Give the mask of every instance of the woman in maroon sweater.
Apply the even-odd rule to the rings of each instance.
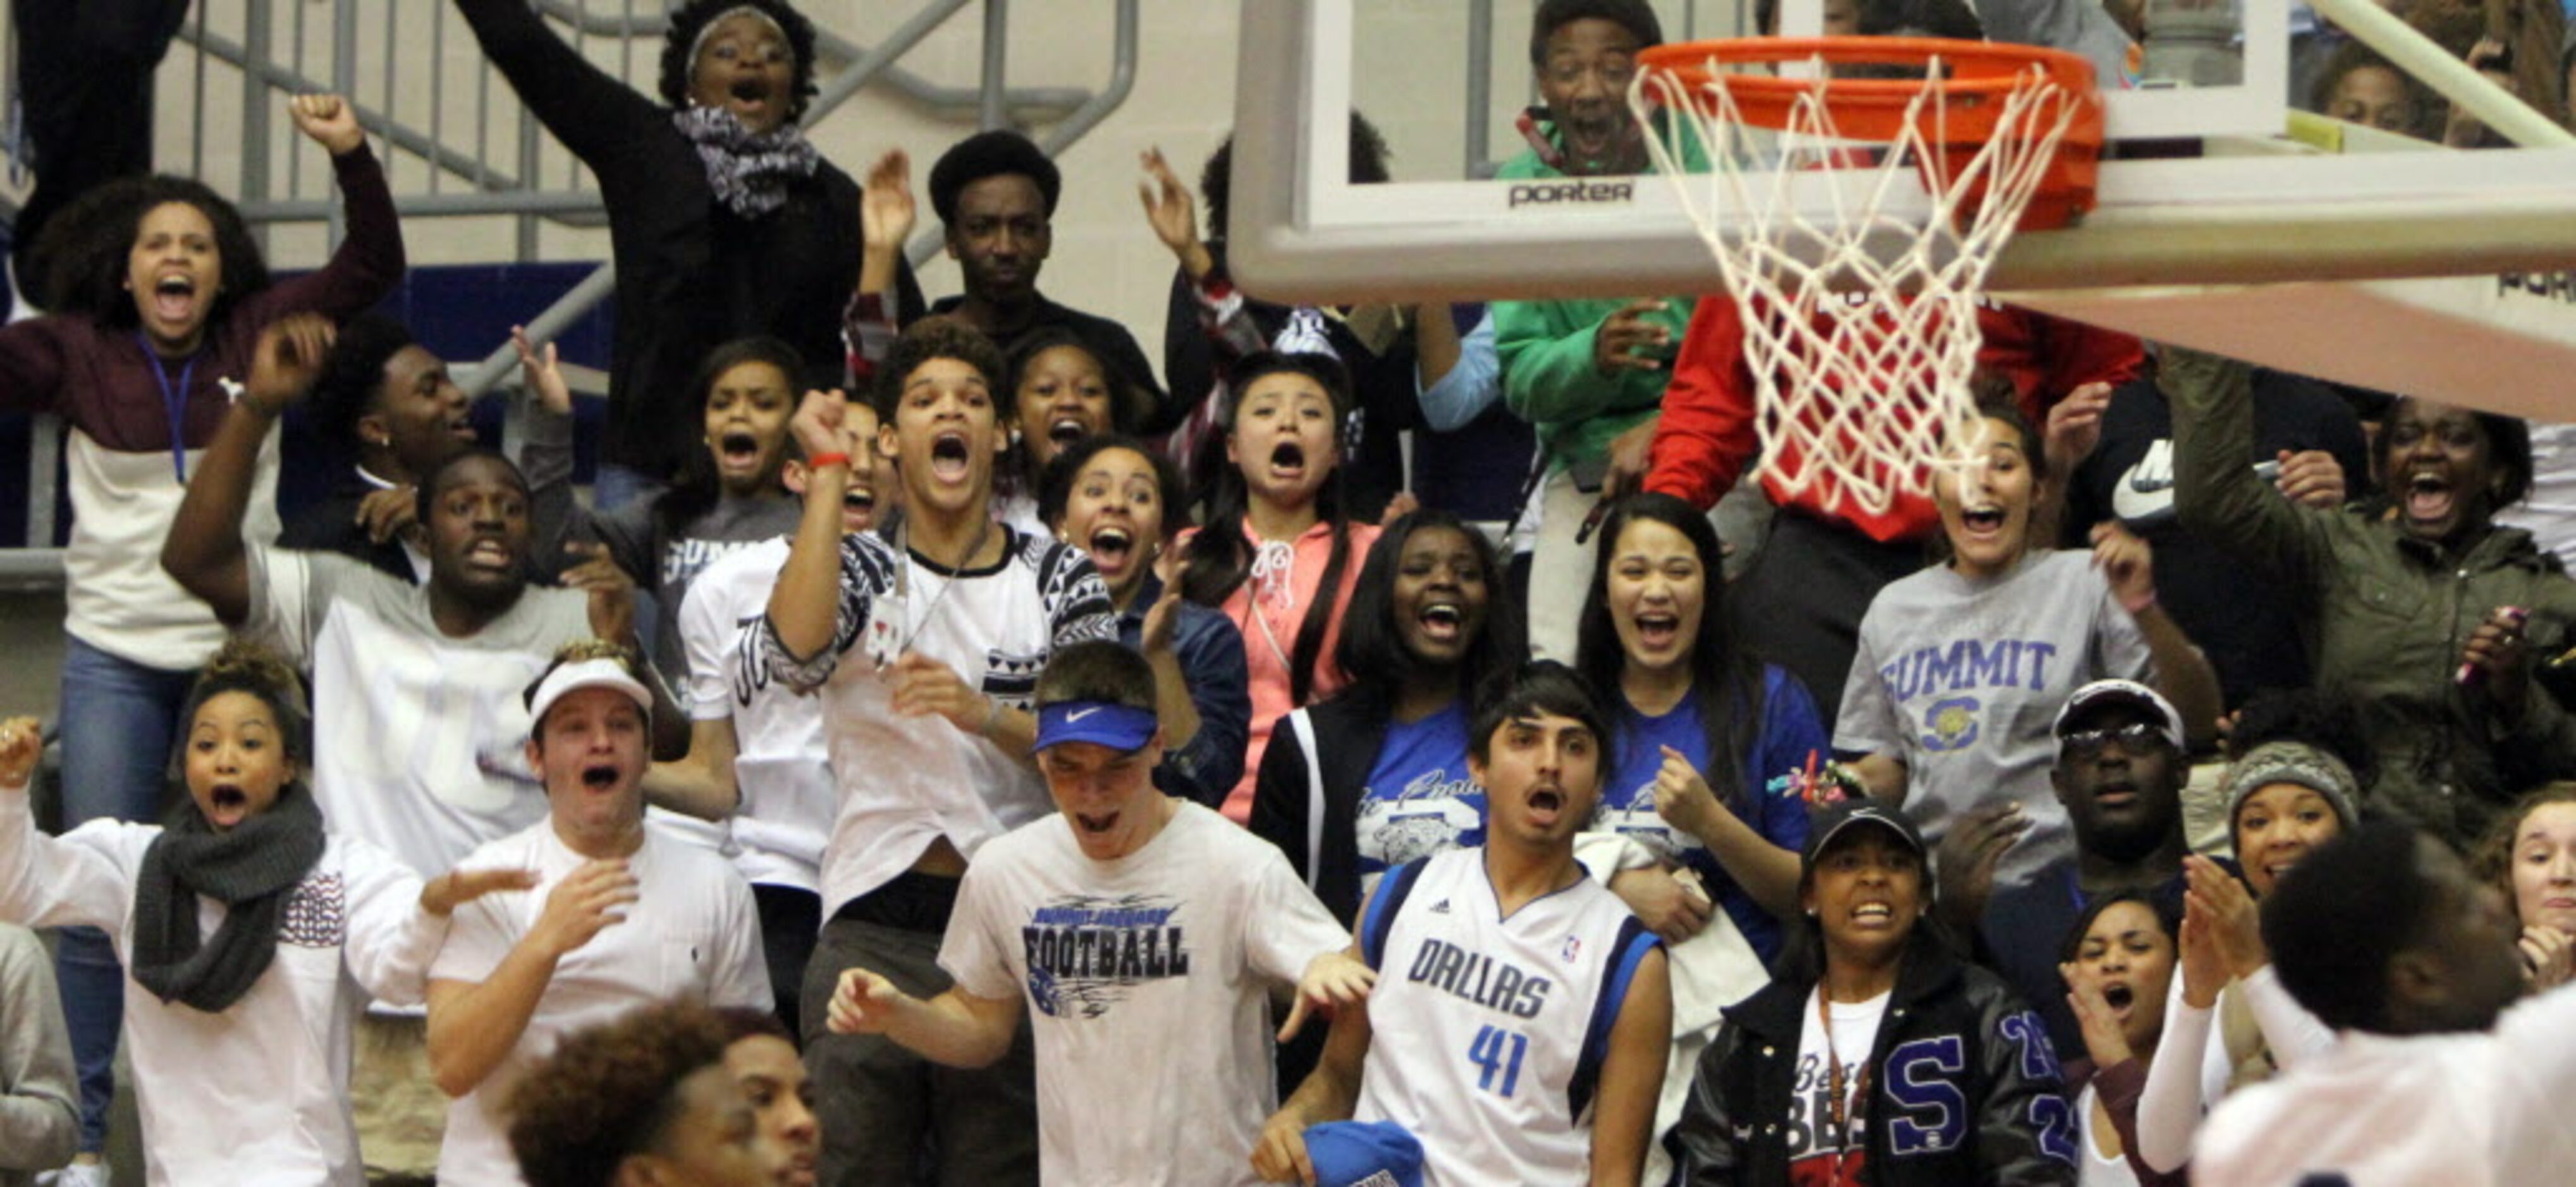
[[[0,409],[58,414],[70,425],[66,453],[74,520],[66,561],[67,633],[60,720],[66,827],[99,817],[148,821],[158,811],[176,718],[192,672],[224,638],[212,612],[161,573],[156,560],[190,472],[223,419],[237,381],[246,378],[260,327],[287,314],[310,311],[341,320],[382,300],[405,270],[404,251],[386,182],[349,105],[334,96],[302,96],[289,106],[298,129],[329,151],[345,203],[347,238],[322,270],[275,286],[237,210],[198,181],[165,176],[129,178],[96,189],[52,220],[38,249],[49,259],[47,305],[61,312],[0,328]],[[66,932],[57,964],[82,1083],[84,1158],[102,1149],[123,977],[102,934]],[[275,536],[276,442],[263,448],[256,505],[244,532],[262,540]]]

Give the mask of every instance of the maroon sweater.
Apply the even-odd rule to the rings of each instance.
[[[370,150],[363,146],[332,160],[346,209],[346,238],[323,269],[276,285],[233,304],[221,322],[210,324],[195,361],[177,433],[186,449],[203,449],[215,435],[230,403],[221,381],[247,379],[258,334],[265,325],[290,313],[312,311],[339,321],[371,307],[390,292],[405,270],[405,252],[383,171]],[[173,431],[154,362],[134,325],[107,325],[86,316],[56,314],[0,328],[0,409],[57,413],[110,451],[170,453]],[[167,373],[175,384],[185,363],[172,362]]]

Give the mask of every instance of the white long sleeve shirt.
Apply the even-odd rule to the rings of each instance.
[[[155,1185],[270,1187],[283,1184],[362,1185],[364,1176],[348,1101],[352,1029],[370,994],[406,1005],[422,1000],[425,970],[444,937],[445,922],[418,910],[421,880],[383,849],[335,835],[289,901],[273,962],[239,1001],[217,1015],[161,1000],[127,976],[123,1043],[132,1064],[147,1158],[147,1181]],[[120,959],[131,965],[134,885],[159,827],[102,819],[52,839],[35,829],[24,790],[0,789],[0,918],[34,927],[89,926],[109,931]],[[223,904],[200,897],[200,933],[211,938],[226,914]]]
[[[2576,1163],[2576,1127],[2566,1123],[2567,1102],[2576,1091],[2576,993],[2562,988],[2513,1007],[2490,1032],[2406,1037],[2347,1032],[2324,1054],[2232,1096],[2213,1113],[2201,1135],[2192,1181],[2211,1187],[2325,1182],[2370,1187],[2437,1183],[2462,1187],[2563,1183]]]
[[[2166,1026],[2150,1066],[2136,1115],[2140,1157],[2151,1167],[2170,1174],[2192,1160],[2194,1138],[2208,1110],[2223,1098],[2235,1069],[2223,1042],[2214,1032],[2219,1008],[2195,1009],[2183,1001],[2183,979],[2178,971],[2171,981],[2166,1012]],[[2286,1071],[2333,1048],[2336,1034],[2289,996],[2268,964],[2244,980],[2231,982],[2219,994],[2222,1006],[2229,995],[2242,993],[2277,1067]]]

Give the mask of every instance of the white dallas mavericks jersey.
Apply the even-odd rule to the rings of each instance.
[[[1592,1098],[1612,1030],[1639,961],[1659,943],[1616,896],[1587,878],[1503,917],[1479,847],[1441,853],[1388,872],[1360,922],[1362,956],[1380,975],[1367,1004],[1373,1035],[1355,1115],[1359,1121],[1395,1120],[1416,1135],[1425,1149],[1427,1185],[1579,1182],[1589,1171]]]

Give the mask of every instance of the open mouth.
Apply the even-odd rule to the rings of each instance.
[[[737,106],[749,108],[758,108],[766,105],[770,98],[770,89],[765,81],[755,76],[747,76],[736,80],[731,86],[728,93]]]
[[[1565,807],[1565,797],[1558,788],[1542,786],[1530,792],[1526,801],[1534,823],[1544,826],[1554,825]]]
[[[1892,923],[1896,917],[1892,905],[1881,902],[1864,902],[1854,907],[1851,913],[1851,919],[1856,923],[1877,925]]]
[[[1072,819],[1081,831],[1088,834],[1099,835],[1105,834],[1115,827],[1119,818],[1119,813],[1111,812],[1099,815],[1078,813],[1072,814]]]
[[[2455,492],[2448,478],[2432,473],[2417,473],[2410,478],[2405,489],[2405,512],[2409,520],[2420,523],[2438,522],[2449,517],[2455,504]]]
[[[513,567],[514,559],[509,548],[496,537],[484,536],[473,540],[463,554],[463,559],[471,566],[490,569],[508,569]]]
[[[1423,606],[1418,613],[1417,619],[1426,638],[1440,642],[1454,642],[1461,636],[1464,620],[1462,609],[1453,603],[1435,602]]]
[[[931,470],[933,475],[943,481],[961,481],[965,478],[969,464],[969,449],[964,433],[952,432],[941,433],[933,442],[930,451]]]
[[[449,421],[446,427],[447,434],[456,441],[470,444],[478,441],[479,437],[469,418],[458,417]]]
[[[1134,538],[1127,529],[1116,526],[1104,525],[1095,529],[1086,544],[1097,568],[1122,569],[1133,550]]]
[[[593,764],[582,769],[581,776],[582,785],[589,790],[596,792],[606,792],[613,789],[618,783],[619,773],[615,766],[607,764]]]
[[[2105,1003],[2116,1012],[2125,1014],[2135,1001],[2135,989],[2126,983],[2114,983],[2103,985],[2102,992]]]
[[[1048,426],[1047,438],[1060,447],[1070,446],[1089,434],[1090,427],[1087,421],[1077,417],[1063,417],[1055,420]]]
[[[871,487],[853,485],[845,489],[842,499],[844,510],[850,512],[873,513],[876,506],[876,494]]]
[[[1963,509],[1961,516],[1962,525],[1970,532],[1980,534],[1989,534],[2000,531],[2007,518],[2002,508],[1989,505]]]
[[[760,454],[758,438],[746,429],[731,429],[722,434],[718,440],[719,456],[729,468],[746,468],[756,463]]]
[[[249,804],[249,797],[246,791],[234,784],[220,784],[213,788],[209,799],[217,813],[227,813],[246,809]]]
[[[162,276],[155,284],[152,291],[153,312],[161,320],[171,322],[183,322],[194,312],[198,286],[195,279],[190,275],[174,273]]]
[[[1639,641],[1644,646],[1651,649],[1659,649],[1670,646],[1678,639],[1679,617],[1668,612],[1649,612],[1636,615],[1634,621]]]
[[[1307,459],[1303,445],[1294,441],[1282,441],[1275,446],[1270,457],[1270,467],[1274,476],[1291,479],[1301,477],[1305,471]]]

